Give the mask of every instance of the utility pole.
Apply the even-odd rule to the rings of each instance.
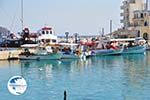
[[[112,33],[112,20],[110,20],[110,33]]]
[[[110,20],[110,33],[112,39],[112,20]]]
[[[69,32],[65,32],[66,38],[66,43],[70,42],[68,41],[69,39]]]
[[[23,4],[23,0],[21,0],[21,19],[22,29],[23,31],[24,25],[24,21],[23,18],[24,20],[23,11],[23,7],[24,9]]]
[[[146,10],[148,10],[148,0],[146,0]]]
[[[102,28],[102,36],[104,36],[104,35],[105,31],[104,33],[105,29],[103,28]]]

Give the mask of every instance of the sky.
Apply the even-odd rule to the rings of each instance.
[[[105,34],[109,33],[109,23],[111,19],[113,22],[113,30],[115,30],[120,27],[121,27],[120,20],[121,19],[120,14],[121,10],[120,7],[122,4],[122,0],[23,0],[24,4],[23,8],[24,8],[23,12],[24,16],[23,21],[24,19],[24,27],[28,27],[30,30],[30,32],[35,32],[45,26],[49,26],[53,28],[56,34],[60,35],[64,35],[66,31],[70,32],[71,35],[75,33],[77,33],[81,35],[94,35],[99,34],[102,28],[105,28]],[[21,17],[21,0],[0,0],[0,26],[5,27],[8,29],[12,32],[17,32],[22,30]]]

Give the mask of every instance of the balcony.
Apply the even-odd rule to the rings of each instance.
[[[124,20],[122,19],[119,21],[122,23],[124,23]]]
[[[129,2],[125,0],[124,2],[123,0],[123,5],[127,5],[128,3]]]
[[[123,6],[119,7],[123,10],[125,7]]]
[[[124,16],[124,13],[120,13],[120,16]]]

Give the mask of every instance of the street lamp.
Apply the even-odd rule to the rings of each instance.
[[[65,32],[66,37],[66,41],[68,44],[69,32]]]

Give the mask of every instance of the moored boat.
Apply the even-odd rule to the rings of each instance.
[[[128,38],[126,39],[113,39],[110,41],[115,41],[123,45],[124,45],[124,49],[122,53],[123,54],[140,54],[138,53],[143,54],[146,52],[146,48],[147,46],[146,41],[142,38]]]
[[[36,47],[34,52],[30,52],[30,49],[28,48],[24,48],[24,53],[23,51],[20,55],[19,53],[19,59],[22,60],[56,60],[61,59],[62,55],[62,53],[61,53],[57,50],[53,48],[53,49],[50,47],[49,47],[40,46]]]
[[[146,45],[139,45],[132,47],[128,47],[123,50],[122,54],[136,54],[145,53],[146,51]]]
[[[116,50],[112,49],[103,49],[101,50],[92,50],[92,55],[95,56],[93,55],[98,56],[102,56],[115,55],[121,55],[123,51],[123,49]]]
[[[80,48],[79,44],[67,43],[59,43],[60,47],[61,47],[61,51],[63,55],[62,54],[62,59],[81,59],[84,58],[82,59],[86,58],[87,54],[86,56],[86,52],[82,52],[81,48]]]

